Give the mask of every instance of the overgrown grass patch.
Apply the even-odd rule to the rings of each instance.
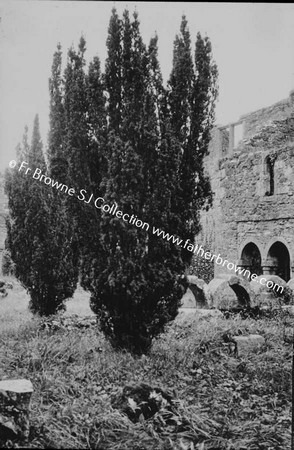
[[[230,319],[217,318],[199,320],[192,316],[180,315],[154,343],[149,356],[135,357],[126,352],[115,351],[96,328],[60,330],[41,330],[40,320],[21,310],[22,320],[16,314],[16,324],[11,317],[9,327],[0,328],[0,378],[27,378],[32,381],[35,391],[32,397],[30,417],[32,430],[28,446],[32,448],[76,448],[117,449],[142,449],[257,450],[290,450],[291,360],[291,339],[292,323],[289,316],[258,320],[234,318]],[[144,382],[172,391],[176,399],[177,413],[169,417],[168,412],[164,410],[149,420],[134,424],[125,416],[111,406],[111,398],[126,384]],[[245,334],[260,334],[266,338],[266,352],[252,353],[242,358],[231,355],[224,341],[224,335]],[[5,316],[0,319],[5,324]]]

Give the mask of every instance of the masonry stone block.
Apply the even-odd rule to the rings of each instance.
[[[254,292],[251,290],[250,285],[247,281],[242,278],[233,275],[229,275],[223,274],[218,278],[214,278],[208,285],[208,292],[212,299],[212,305],[214,308],[230,310],[231,309],[241,309],[251,304],[251,299],[254,295]]]
[[[19,379],[15,380],[4,380],[0,381],[0,437],[9,439],[13,438],[27,439],[30,431],[29,418],[29,408],[31,396],[33,392],[33,386],[30,380],[23,379]]]
[[[260,335],[250,334],[252,335],[244,336],[234,336],[233,335],[232,340],[235,345],[235,354],[238,356],[246,356],[251,353],[255,352],[260,351],[265,348],[265,338]]]
[[[193,275],[187,275],[189,286],[182,300],[182,307],[206,308],[211,305],[211,300],[209,292],[207,283],[203,280]]]
[[[275,275],[261,275],[252,281],[250,283],[252,289],[255,293],[255,297],[253,306],[268,307],[272,308],[278,306],[285,304],[285,299],[282,291],[280,295],[280,289],[274,286],[280,286],[284,289],[288,284],[281,278]],[[271,283],[269,285],[265,284],[269,282]],[[277,292],[277,294],[274,293]]]
[[[205,160],[205,169],[209,175],[214,196],[212,209],[201,214],[202,236],[203,243],[209,241],[212,252],[223,260],[224,264],[214,262],[214,277],[218,278],[223,274],[230,274],[227,263],[235,263],[243,259],[242,251],[249,242],[256,244],[259,257],[255,253],[253,261],[247,260],[243,268],[258,276],[262,274],[278,275],[287,282],[294,274],[294,161],[294,124],[293,101],[291,96],[273,105],[245,115],[240,118],[244,131],[243,139],[234,148],[232,154],[222,152],[221,144],[216,138],[211,141],[209,152]],[[270,254],[270,248],[275,242],[283,244],[286,250],[285,254]],[[269,167],[265,161],[273,161],[273,178],[271,187]],[[271,265],[261,264],[271,259]],[[219,130],[228,129],[228,126],[220,126]]]
[[[287,284],[293,291],[294,293],[294,278],[291,278],[288,282]]]

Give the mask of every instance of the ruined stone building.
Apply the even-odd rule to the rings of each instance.
[[[294,277],[294,90],[289,97],[269,107],[242,116],[238,122],[215,128],[210,145],[210,150],[205,162],[206,168],[209,173],[214,197],[213,207],[202,215],[203,232],[197,237],[197,242],[207,250],[258,275],[263,274],[277,274],[286,281]],[[207,282],[223,273],[233,273],[226,268],[228,267],[204,260],[199,254],[194,261],[193,273]],[[7,200],[4,194],[3,175],[0,179],[0,261],[6,235],[5,218],[7,211]],[[243,138],[239,143],[235,142],[234,133],[239,127],[243,128]]]
[[[213,207],[202,215],[203,232],[197,237],[197,243],[204,245],[206,249],[239,266],[245,268],[258,275],[275,274],[287,281],[294,276],[294,90],[289,97],[273,105],[242,116],[238,122],[215,128],[213,133],[209,152],[205,164],[210,176],[214,198]],[[225,273],[233,274],[227,268],[214,262],[208,267],[206,281]],[[243,138],[236,144],[234,137],[235,132],[240,126],[243,130]],[[201,265],[199,255],[193,272],[197,274],[197,262]]]

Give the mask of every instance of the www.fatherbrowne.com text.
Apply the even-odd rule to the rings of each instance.
[[[85,189],[76,192],[75,188],[70,188],[66,185],[53,180],[42,172],[38,167],[34,171],[29,167],[27,162],[23,161],[19,166],[18,171],[24,171],[26,175],[31,175],[35,179],[53,187],[54,188],[87,204],[92,203],[97,209],[101,209],[104,212],[110,214],[146,231],[150,229],[150,224],[139,219],[136,215],[125,213],[118,208],[118,204],[115,202],[111,205],[105,203],[104,197],[94,197],[93,192],[89,195]],[[247,269],[241,268],[235,264],[221,257],[220,254],[216,255],[204,250],[202,245],[194,244],[188,240],[184,241],[180,238],[170,234],[153,226],[152,229],[152,234],[162,238],[195,254],[200,255],[206,260],[213,261],[218,265],[225,266],[230,270],[234,271],[235,275],[246,277],[250,280],[257,281],[280,294],[283,292],[284,288],[270,280],[268,280],[264,277],[260,277],[256,274],[252,273]],[[8,164],[12,168],[16,167],[17,163],[13,160]]]

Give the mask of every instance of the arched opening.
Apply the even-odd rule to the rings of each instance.
[[[277,275],[287,282],[289,281],[290,277],[290,255],[286,245],[281,242],[277,241],[270,248],[268,253],[267,260],[270,266],[270,274]]]
[[[260,275],[263,273],[261,263],[261,255],[259,250],[256,244],[255,244],[251,242],[247,244],[246,244],[241,254],[242,266],[245,270],[249,270],[252,274]]]
[[[245,288],[238,284],[230,284],[231,289],[234,291],[237,297],[239,305],[239,307],[243,308],[251,306],[250,305],[250,297],[248,293],[245,289]]]
[[[270,196],[274,195],[275,189],[274,168],[275,158],[271,155],[270,155],[266,158],[265,163],[265,194],[266,196]]]
[[[189,287],[193,294],[195,298],[196,304],[196,308],[203,308],[207,307],[207,303],[203,289],[194,284],[189,284]]]

